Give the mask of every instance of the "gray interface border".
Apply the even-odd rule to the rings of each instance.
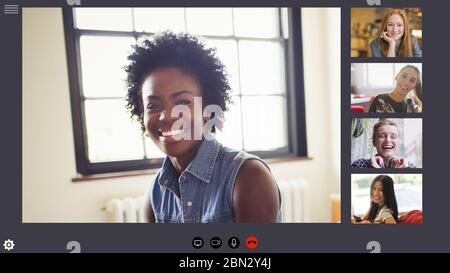
[[[366,59],[350,57],[350,7],[374,7],[367,3],[376,1],[355,0],[349,1],[328,0],[314,1],[204,1],[127,1],[111,0],[82,1],[82,6],[189,6],[333,7],[341,7],[341,207],[342,223],[262,224],[223,224],[209,225],[187,224],[154,225],[142,224],[54,223],[22,223],[22,157],[22,85],[21,12],[16,16],[0,16],[0,25],[2,37],[1,52],[2,97],[0,111],[3,128],[1,138],[1,163],[2,175],[0,179],[0,243],[7,239],[15,240],[14,252],[68,252],[65,245],[70,241],[79,241],[82,252],[214,253],[220,253],[341,252],[369,252],[368,242],[379,241],[381,252],[450,252],[450,223],[447,203],[450,184],[446,178],[447,159],[445,145],[450,138],[449,126],[445,126],[445,118],[449,114],[444,112],[450,99],[445,83],[449,76],[443,74],[449,69],[442,61],[446,42],[442,36],[449,4],[444,1],[394,0],[381,0],[381,7],[421,7],[423,11],[423,29],[425,38],[423,59],[395,60],[401,62],[423,62],[423,81],[430,92],[425,95],[426,111],[418,117],[423,118],[424,168],[414,172],[423,174],[423,199],[424,223],[420,225],[350,225],[350,208],[351,174],[350,163],[350,138],[351,118],[359,116],[349,112],[350,66],[351,62],[382,62]],[[25,0],[18,3],[22,7],[67,7],[66,1]],[[242,243],[251,234],[259,238],[259,247],[249,251]],[[234,235],[241,240],[241,247],[235,250],[229,248],[226,242]],[[216,236],[222,238],[223,244],[220,249],[212,249],[208,240]],[[204,247],[197,250],[192,247],[192,239],[198,236],[206,241]],[[6,252],[0,245],[0,255]],[[20,1],[11,1],[4,4],[14,4]]]

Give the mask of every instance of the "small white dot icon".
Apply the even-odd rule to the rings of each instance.
[[[3,244],[4,249],[8,251],[9,251],[13,250],[15,245],[13,240],[7,239],[9,240],[5,240]]]

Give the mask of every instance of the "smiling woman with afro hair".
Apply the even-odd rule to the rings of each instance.
[[[201,125],[206,127],[205,122],[213,118],[215,114],[198,119],[192,118],[200,115],[197,103],[201,97],[200,109],[214,105],[220,110],[225,111],[230,100],[230,90],[224,65],[215,55],[215,50],[206,47],[199,39],[188,34],[175,34],[169,31],[157,34],[137,45],[133,46],[133,52],[128,57],[130,64],[124,68],[127,73],[127,106],[132,118],[138,121],[142,130],[166,156],[160,170],[154,177],[146,197],[148,222],[168,223],[268,223],[281,221],[281,200],[277,184],[268,167],[260,158],[242,151],[233,150],[222,145],[214,138],[204,136],[192,138],[193,130],[200,120]],[[179,114],[174,115],[173,110],[182,108],[189,111]],[[179,121],[184,121],[181,127]]]
[[[230,88],[227,77],[228,77],[225,67],[215,55],[215,50],[206,48],[197,38],[187,34],[181,34],[177,35],[169,31],[155,35],[153,40],[145,39],[142,44],[133,46],[134,51],[127,59],[132,62],[124,69],[128,73],[127,80],[127,107],[130,111],[131,115],[139,121],[144,132],[145,130],[142,117],[144,111],[142,101],[141,92],[140,88],[144,78],[156,69],[166,67],[177,67],[195,79],[203,90],[209,90],[203,94],[203,98],[207,104],[212,104],[219,105],[225,112],[227,104],[230,102]]]

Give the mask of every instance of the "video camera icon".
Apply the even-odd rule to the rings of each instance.
[[[210,244],[212,248],[216,249],[220,248],[222,244],[222,240],[218,237],[214,237],[210,240]]]

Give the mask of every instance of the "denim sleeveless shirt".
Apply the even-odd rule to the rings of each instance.
[[[260,161],[268,168],[269,168],[260,158],[242,151],[236,151],[223,146],[215,140],[203,140],[196,155],[189,165],[180,175],[178,179],[176,171],[168,157],[165,158],[162,167],[153,180],[153,186],[150,187],[150,200],[153,210],[156,223],[233,223],[232,204],[232,195],[235,179],[241,165],[248,159],[256,159]],[[281,222],[281,213],[279,209],[277,222]]]

